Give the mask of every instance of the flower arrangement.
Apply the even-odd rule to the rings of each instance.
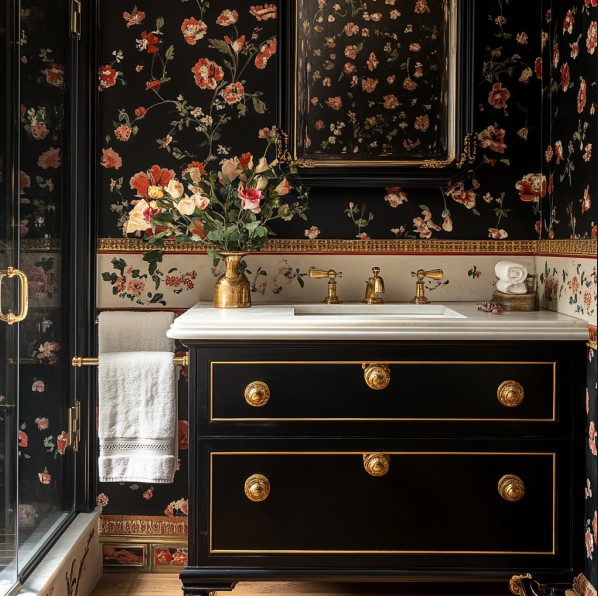
[[[300,186],[294,187],[289,181],[297,170],[290,160],[268,159],[268,153],[273,149],[277,155],[281,140],[281,133],[273,128],[267,136],[264,154],[256,159],[250,152],[221,161],[218,170],[207,171],[203,163],[195,162],[189,164],[182,174],[183,182],[170,175],[165,175],[169,170],[150,171],[144,178],[148,186],[138,196],[124,226],[125,233],[143,233],[146,241],[160,250],[166,240],[175,240],[182,243],[196,243],[206,245],[210,256],[217,259],[222,252],[238,252],[259,251],[270,236],[275,234],[267,224],[276,219],[288,221],[296,215],[306,220],[308,189]],[[286,197],[294,190],[294,199],[285,201]]]

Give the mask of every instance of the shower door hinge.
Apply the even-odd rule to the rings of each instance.
[[[82,38],[81,37],[81,0],[72,0],[71,17],[71,34],[78,39]]]
[[[69,407],[69,422],[68,443],[72,450],[76,452],[78,451],[80,438],[80,402],[76,401],[74,406]]]

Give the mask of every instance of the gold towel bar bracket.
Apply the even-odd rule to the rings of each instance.
[[[73,367],[92,366],[98,366],[99,362],[99,358],[89,357],[74,356],[71,363]],[[178,357],[174,357],[173,360],[175,366],[189,366],[189,356],[187,355]]]

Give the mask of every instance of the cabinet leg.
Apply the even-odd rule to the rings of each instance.
[[[186,596],[224,596],[223,592],[231,592],[237,583],[233,583],[212,585],[208,584],[185,585],[183,581],[183,594]]]

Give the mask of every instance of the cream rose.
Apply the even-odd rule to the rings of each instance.
[[[253,183],[253,187],[261,191],[263,191],[268,185],[268,180],[266,177],[262,176],[258,176],[254,181]]]
[[[197,209],[204,210],[209,205],[210,201],[209,197],[204,194],[198,193],[191,196],[193,200]]]
[[[265,157],[261,157],[256,167],[255,172],[259,174],[267,170],[269,166],[268,167],[268,162],[266,158]]]
[[[275,192],[279,194],[278,195],[282,196],[288,194],[293,188],[287,180],[288,179],[284,178],[283,179],[275,189]]]
[[[177,203],[177,210],[183,215],[189,216],[194,212],[196,205],[195,201],[193,197],[194,195],[190,197],[186,195]]]
[[[184,189],[183,185],[178,180],[173,179],[169,181],[168,185],[164,188],[166,191],[172,198],[177,199],[184,195]]]
[[[125,222],[124,229],[125,233],[129,234],[138,231],[144,231],[149,227],[149,221],[146,217],[147,214],[151,214],[151,209],[149,204],[144,200],[139,200],[129,215],[129,219]]]
[[[234,156],[234,158],[221,161],[221,167],[220,178],[224,178],[231,182],[237,178],[240,174],[240,163],[238,158]]]

